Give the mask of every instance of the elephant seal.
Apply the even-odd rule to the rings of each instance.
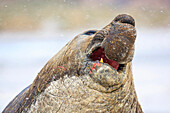
[[[113,21],[101,30],[90,30],[85,32],[78,35],[72,40],[65,45],[54,57],[52,57],[38,74],[32,84],[25,89],[12,100],[9,104],[4,110],[3,113],[14,112],[23,113],[27,112],[31,113],[62,112],[79,112],[83,113],[88,112],[93,112],[134,113],[141,113],[143,112],[138,100],[134,86],[133,78],[132,73],[132,61],[134,53],[134,45],[136,37],[135,23],[134,19],[130,16],[126,14],[121,14],[116,17]]]

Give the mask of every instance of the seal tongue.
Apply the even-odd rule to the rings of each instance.
[[[119,66],[119,65],[116,61],[109,59],[105,56],[105,53],[103,48],[99,48],[93,52],[90,57],[92,60],[93,61],[94,61],[98,60],[104,62],[102,63],[107,63],[108,64],[117,70]]]

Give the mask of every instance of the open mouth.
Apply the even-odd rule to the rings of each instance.
[[[118,71],[122,71],[121,70],[123,71],[124,66],[125,68],[125,64],[120,64],[114,60],[112,60],[106,57],[104,49],[100,47],[99,47],[93,51],[90,55],[90,59],[93,61],[100,61],[102,63],[106,63],[110,65],[112,67]]]

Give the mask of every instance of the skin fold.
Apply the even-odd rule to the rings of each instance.
[[[125,14],[121,14],[116,17],[112,22],[100,30],[90,30],[85,32],[78,35],[72,40],[65,45],[54,57],[52,57],[38,74],[32,84],[25,89],[12,100],[4,110],[3,113],[14,112],[20,113],[23,112],[35,113],[60,112],[77,112],[82,113],[101,112],[124,113],[143,113],[142,109],[139,103],[134,86],[132,71],[132,61],[134,53],[134,45],[136,37],[135,22],[133,18],[129,15]],[[102,60],[94,60],[98,56],[102,58]],[[95,58],[93,57],[95,52]],[[112,65],[116,65],[115,67]],[[102,53],[101,55],[100,50]]]

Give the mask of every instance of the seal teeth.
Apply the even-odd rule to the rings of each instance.
[[[103,58],[102,59],[101,57],[100,62],[103,63]]]

